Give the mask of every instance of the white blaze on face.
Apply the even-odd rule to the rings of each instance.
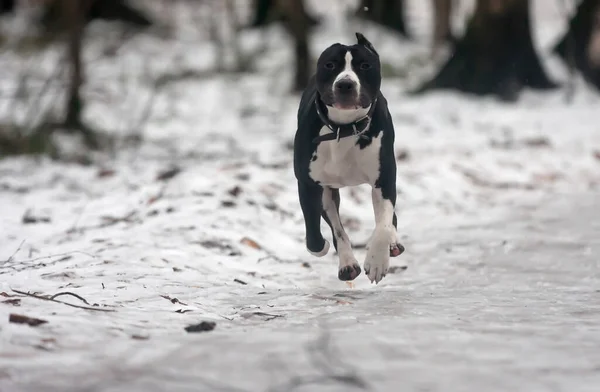
[[[350,51],[347,51],[345,55],[345,64],[344,69],[336,78],[334,82],[332,87],[335,93],[335,86],[337,82],[343,79],[348,79],[353,81],[356,83],[358,96],[360,93],[360,89],[361,85],[359,79],[357,75],[352,68],[352,63],[353,57]]]

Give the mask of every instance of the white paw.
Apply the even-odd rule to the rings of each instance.
[[[322,250],[319,252],[312,252],[311,250],[307,249],[310,254],[317,257],[322,257],[326,255],[327,255],[328,252],[330,247],[330,244],[328,240],[325,240],[324,246]]]
[[[385,230],[380,231],[376,231],[372,238],[364,264],[364,269],[367,276],[371,282],[379,283],[385,276],[389,268],[390,250],[390,234]]]

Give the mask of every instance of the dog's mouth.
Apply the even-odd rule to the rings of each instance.
[[[339,110],[355,110],[369,107],[372,103],[369,95],[362,92],[359,94],[337,94],[326,90],[322,93],[320,93],[321,101],[327,106],[332,107]]]
[[[357,103],[345,103],[335,102],[332,106],[337,109],[342,110],[355,110],[361,108],[362,106]]]

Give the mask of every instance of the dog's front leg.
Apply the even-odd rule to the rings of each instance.
[[[372,199],[375,216],[376,227],[371,238],[364,265],[365,272],[371,282],[379,283],[386,274],[389,266],[390,254],[397,253],[393,249],[394,246],[398,246],[396,239],[395,216],[395,186],[391,190],[383,187],[373,187],[372,192]],[[397,252],[399,255],[403,248]]]
[[[339,190],[326,187],[323,190],[322,199],[324,214],[327,222],[331,228],[335,243],[339,256],[339,263],[338,278],[343,281],[348,281],[353,280],[361,273],[361,269],[357,261],[352,252],[350,240],[342,225],[339,213]]]
[[[330,246],[328,241],[323,238],[320,228],[321,214],[323,210],[322,200],[323,188],[318,185],[310,185],[298,180],[298,187],[299,199],[305,222],[306,238],[306,245],[309,252],[313,255],[319,257],[325,256],[328,252]]]

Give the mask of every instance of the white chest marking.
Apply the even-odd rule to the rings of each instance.
[[[309,176],[322,185],[338,188],[363,184],[369,184],[374,185],[380,174],[380,151],[383,132],[379,132],[377,136],[372,138],[371,144],[362,149],[356,144],[357,138],[352,136],[336,140],[321,142],[314,153],[309,166]],[[332,132],[325,126],[320,130],[320,135]]]

